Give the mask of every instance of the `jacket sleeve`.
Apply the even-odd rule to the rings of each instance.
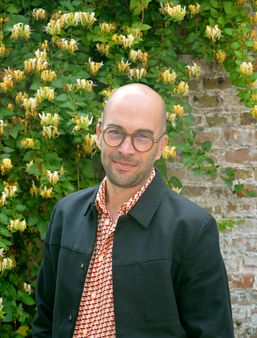
[[[182,325],[190,338],[233,338],[234,336],[230,298],[227,275],[223,260],[220,251],[218,229],[214,218],[210,216],[206,218],[195,237],[188,251],[181,276],[178,294],[178,306]]]
[[[52,332],[53,312],[55,291],[56,285],[56,281],[53,262],[49,246],[49,240],[52,226],[54,226],[54,215],[56,206],[52,214],[50,222],[48,226],[44,243],[44,254],[43,261],[41,265],[37,279],[35,295],[36,298],[37,310],[33,323],[32,327],[33,333],[33,338],[52,338]]]

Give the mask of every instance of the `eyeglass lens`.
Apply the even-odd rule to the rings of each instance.
[[[125,138],[126,134],[122,131],[118,129],[114,128],[107,128],[104,134],[104,138],[105,142],[111,146],[117,146],[121,144]],[[152,146],[153,142],[152,138],[147,134],[141,133],[139,133],[132,136],[132,143],[137,151],[145,151],[149,150]]]

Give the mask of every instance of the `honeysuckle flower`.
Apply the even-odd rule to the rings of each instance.
[[[4,131],[4,127],[7,127],[7,123],[6,125],[3,120],[0,120],[0,134],[2,135]]]
[[[215,57],[219,63],[223,63],[226,58],[227,55],[225,51],[218,50],[218,51],[215,55]]]
[[[24,68],[25,72],[30,73],[34,70],[37,70],[37,72],[40,72],[46,69],[48,65],[48,62],[43,58],[32,58],[34,59],[29,59],[24,61]]]
[[[4,56],[7,52],[6,46],[4,44],[0,44],[0,56]]]
[[[24,291],[30,295],[34,292],[33,291],[30,284],[28,284],[24,282],[23,287]]]
[[[132,32],[133,31],[135,36],[138,37],[142,37],[143,35],[143,33],[142,33],[140,28],[132,28]]]
[[[61,17],[61,20],[63,24],[73,25],[75,22],[74,14],[72,13],[65,13],[67,14],[63,14]]]
[[[100,63],[91,61],[91,59],[90,57],[88,63],[90,72],[93,73],[94,76],[104,64],[103,63],[103,62]]]
[[[110,45],[103,43],[102,44],[98,43],[96,45],[97,50],[101,53],[107,56],[109,53]]]
[[[47,13],[44,9],[40,8],[38,9],[34,8],[32,14],[32,15],[35,20],[42,20],[46,18],[47,18]]]
[[[198,13],[199,13],[200,7],[200,6],[197,2],[196,5],[189,5],[188,8],[191,14],[191,18],[192,17]]]
[[[131,48],[133,46],[135,39],[135,37],[131,34],[127,35],[127,37],[123,36],[122,36],[121,40],[125,49],[128,47]]]
[[[77,89],[79,90],[83,89],[81,90],[87,90],[88,92],[92,92],[93,90],[93,85],[94,87],[93,81],[89,80],[81,79],[77,79]]]
[[[34,54],[35,54],[36,58],[36,59],[40,59],[45,60],[47,56],[47,53],[45,49],[43,50],[37,49]]]
[[[54,36],[60,34],[63,27],[63,23],[61,19],[59,19],[55,21],[51,19],[50,18],[50,22],[47,24],[48,25],[43,27],[43,31],[47,32],[46,33]]]
[[[59,181],[59,175],[58,171],[54,171],[53,174],[49,169],[46,174],[46,175],[48,182],[54,185]]]
[[[48,125],[50,126],[43,126],[43,132],[42,130],[43,136],[43,137],[48,138],[55,138],[59,136],[59,133],[57,127],[52,125]]]
[[[19,92],[16,96],[15,100],[18,105],[23,105],[25,97],[26,99],[28,98],[28,94],[26,93]]]
[[[35,112],[36,109],[38,108],[37,97],[35,98],[24,98],[23,103],[24,108],[26,109],[26,113],[25,114],[27,119],[29,116],[30,115],[34,116]]]
[[[34,180],[32,180],[32,188],[31,186],[30,191],[31,197],[35,196],[36,198],[40,193],[40,189],[36,187],[35,182],[34,184]]]
[[[253,74],[253,66],[251,62],[243,62],[241,66],[240,64],[240,70],[242,74],[244,74],[248,76]]]
[[[221,33],[220,28],[219,30],[218,25],[216,25],[213,27],[207,25],[206,29],[206,33],[209,39],[215,40],[216,38],[219,39],[220,39]]]
[[[4,189],[5,195],[6,193],[6,198],[11,198],[9,197],[13,198],[18,190],[17,183],[16,183],[12,185],[10,185],[6,182],[3,183],[7,186]]]
[[[174,71],[173,69],[171,74],[170,71],[170,69],[168,69],[163,72],[159,73],[159,76],[164,83],[167,83],[172,85],[173,84],[175,80],[177,75]]]
[[[177,116],[176,114],[167,112],[166,115],[166,120],[173,123],[171,124],[174,125],[175,125],[175,123]]]
[[[15,39],[22,38],[29,39],[30,32],[30,28],[29,25],[25,25],[24,27],[23,23],[18,23],[14,25],[12,31],[12,35]]]
[[[124,36],[123,35],[119,35],[115,34],[112,36],[112,42],[113,40],[115,44],[121,44],[122,42],[122,40]]]
[[[34,140],[30,138],[26,138],[26,139],[21,141],[21,146],[25,148],[32,148],[36,145],[35,144]]]
[[[85,116],[78,117],[77,115],[76,117],[71,119],[73,120],[71,121],[76,122],[77,125],[74,127],[72,132],[73,134],[74,130],[79,131],[77,130],[83,129],[87,129],[89,125],[91,125],[93,121],[93,115],[89,121],[88,116],[84,117]]]
[[[40,113],[39,116],[41,120],[41,125],[45,125],[44,124],[57,126],[60,120],[59,115],[55,113],[53,117],[52,114],[48,113],[45,116],[45,114],[43,111],[41,115]]]
[[[256,11],[254,17],[251,17],[251,22],[253,23],[257,23],[257,13]]]
[[[42,71],[41,75],[41,79],[45,82],[53,82],[57,77],[56,73],[54,72],[56,71],[45,70],[43,71]]]
[[[11,220],[10,222],[11,224],[7,226],[8,230],[11,231],[14,229],[18,231],[21,231],[22,232],[26,230],[27,226],[26,222],[25,220],[21,221],[18,219],[14,220]]]
[[[145,77],[147,73],[145,69],[146,68],[141,68],[139,69],[130,69],[128,74],[128,78],[129,77],[131,81],[133,77],[134,78],[137,80],[141,79],[144,75]]]
[[[105,89],[104,88],[103,93],[106,97],[108,99],[111,95],[117,88],[116,88],[112,90]]]
[[[197,64],[193,62],[193,66],[191,66],[187,65],[186,68],[188,68],[188,72],[190,77],[193,75],[197,75],[195,76],[198,77],[200,76],[200,73],[201,67],[197,65]]]
[[[50,101],[54,100],[54,89],[50,89],[49,87],[41,87],[39,88],[41,89],[37,90],[37,94],[36,97],[39,102],[41,102],[41,101],[46,99]]]
[[[43,50],[47,51],[48,50],[49,52],[48,40],[45,40],[41,46],[40,49]]]
[[[11,160],[7,158],[4,158],[1,163],[1,172],[3,176],[4,174],[9,172],[12,168],[13,167],[12,164]]]
[[[0,257],[5,257],[4,248],[1,248],[0,251]],[[0,298],[1,302],[0,300],[0,303],[2,303],[2,298]]]
[[[257,105],[255,105],[252,111],[252,113],[253,117],[257,119]]]
[[[134,62],[134,61],[139,60],[139,59],[141,55],[141,50],[135,50],[131,49],[129,55],[130,55],[130,59]]]
[[[174,188],[172,188],[172,190],[178,193],[180,193],[182,189],[181,187],[180,189],[176,187]]]
[[[172,113],[180,116],[181,118],[183,115],[183,107],[180,105],[174,105],[172,112]]]
[[[26,163],[26,167],[25,171],[28,175],[29,173],[30,167],[34,164],[33,160],[28,163]]]
[[[51,187],[52,188],[47,188],[45,185],[44,188],[41,192],[40,195],[44,198],[51,198],[51,197],[53,194],[53,188]]]
[[[181,81],[176,89],[175,87],[173,91],[178,94],[183,93],[184,95],[188,94],[189,90],[189,88],[188,84],[182,81]]]
[[[90,155],[93,156],[96,150],[97,140],[97,135],[91,135],[87,134],[85,137],[84,144],[83,143],[82,147],[85,153]]]
[[[173,157],[173,159],[176,155],[176,147],[174,147],[166,146],[164,149],[164,150],[162,155],[164,159],[168,159],[169,157]]]
[[[131,70],[130,69],[129,65],[132,64],[127,61],[126,62],[125,64],[122,57],[122,61],[117,63],[118,69],[121,74],[121,72],[123,73],[127,73]]]
[[[180,4],[174,7],[169,4],[167,4],[167,5],[164,9],[164,11],[168,13],[174,21],[180,22],[184,17],[186,14],[186,7],[185,5],[183,9]]]
[[[11,259],[9,258],[3,258],[2,262],[1,260],[0,263],[0,271],[9,270],[11,270],[14,266]]]
[[[116,28],[113,24],[109,23],[103,23],[101,24],[101,23],[99,24],[100,26],[102,34],[103,32],[110,33],[111,31],[116,29]]]
[[[72,84],[66,84],[63,88],[64,93],[65,92],[70,91],[72,91],[74,88]]]
[[[73,52],[78,49],[77,42],[76,40],[72,39],[68,40],[68,39],[63,38],[61,39],[57,39],[56,42],[58,46],[61,50],[69,51]]]
[[[3,205],[7,204],[7,195],[3,190],[2,193],[2,197],[0,199],[0,207],[5,206]]]

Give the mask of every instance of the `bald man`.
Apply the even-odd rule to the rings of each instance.
[[[166,114],[164,102],[160,96],[150,88],[141,84],[131,84],[117,89],[108,100],[101,121],[97,127],[98,146],[101,151],[101,158],[106,176],[99,186],[87,189],[71,194],[57,203],[52,214],[45,240],[44,257],[38,277],[36,290],[37,312],[33,325],[33,337],[73,338],[82,337],[95,338],[100,337],[123,338],[234,338],[227,275],[220,252],[217,226],[213,217],[204,210],[167,187],[159,172],[154,166],[154,162],[159,159],[168,141],[165,131]]]

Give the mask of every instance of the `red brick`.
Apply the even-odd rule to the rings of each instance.
[[[234,205],[230,202],[228,202],[227,207],[228,208],[233,211],[236,211],[237,207],[238,206]]]
[[[235,150],[233,149],[229,151],[228,151],[225,156],[225,160],[228,162],[235,163],[249,162],[253,162],[257,161],[257,149],[239,149]]]
[[[244,184],[244,188],[245,187],[242,191],[243,192],[237,193],[237,196],[240,198],[249,198],[246,194],[246,190],[248,189],[250,191],[257,193],[257,186],[252,185],[248,184]]]
[[[217,140],[218,137],[219,136],[209,132],[197,132],[195,139],[194,139],[197,144],[202,144],[204,142],[209,141],[213,143]]]
[[[251,311],[251,315],[256,314],[257,314],[257,309],[252,309]]]
[[[231,287],[234,288],[250,288],[252,287],[255,280],[255,275],[251,274],[229,274],[228,277],[229,282],[231,283]]]
[[[224,138],[229,141],[234,140],[235,140],[235,135],[239,135],[240,133],[239,131],[235,130],[224,130]]]

